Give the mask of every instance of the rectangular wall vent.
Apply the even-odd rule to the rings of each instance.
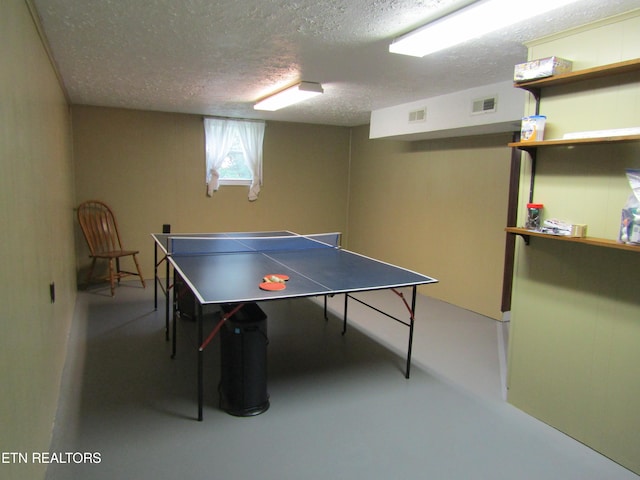
[[[423,107],[423,108],[409,112],[409,123],[424,122],[426,119],[426,107]]]
[[[497,96],[492,96],[490,97],[482,98],[473,100],[472,105],[472,115],[490,113],[496,112],[497,108]]]

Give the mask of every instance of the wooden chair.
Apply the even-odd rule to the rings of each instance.
[[[116,280],[119,284],[121,278],[128,276],[139,276],[144,289],[146,286],[136,256],[140,251],[123,249],[115,217],[112,211],[105,203],[95,200],[90,200],[80,204],[77,209],[77,218],[89,248],[92,261],[86,283],[90,282],[97,259],[108,259],[108,278],[110,282],[112,297],[115,293]],[[126,271],[120,269],[120,258],[131,256],[136,266],[137,273]]]

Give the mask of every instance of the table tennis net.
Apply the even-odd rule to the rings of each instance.
[[[220,237],[184,237],[176,236],[168,238],[168,252],[173,255],[200,255],[234,253],[290,251],[323,248],[339,248],[341,233],[322,233],[324,234],[280,236],[270,236],[258,237],[254,236]]]

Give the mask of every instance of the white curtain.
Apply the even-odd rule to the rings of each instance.
[[[238,121],[235,122],[240,140],[244,151],[245,159],[249,168],[252,173],[252,182],[249,191],[248,197],[249,201],[253,201],[257,200],[260,189],[260,181],[262,177],[262,149],[265,126],[265,122],[249,121]]]
[[[205,118],[204,122],[206,146],[206,173],[207,195],[212,196],[213,192],[217,191],[219,187],[219,169],[223,161],[230,151],[233,142],[234,134],[234,130],[233,123],[227,120],[211,118]]]

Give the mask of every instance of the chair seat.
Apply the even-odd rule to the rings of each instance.
[[[116,251],[100,252],[91,255],[92,257],[103,258],[115,258],[127,256],[134,255],[139,253],[139,251],[131,250],[114,250]]]

